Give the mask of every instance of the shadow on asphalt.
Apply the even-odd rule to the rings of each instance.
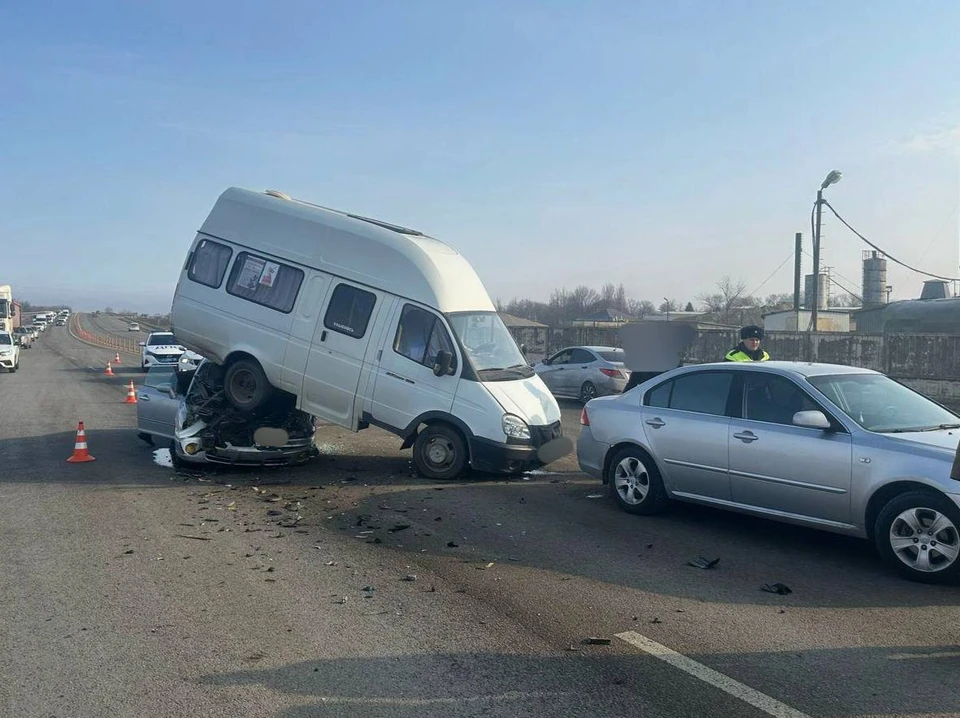
[[[512,718],[519,715],[614,716],[650,714],[666,716],[687,715],[755,716],[758,711],[647,655],[572,655],[566,657],[484,653],[451,653],[306,661],[277,668],[207,676],[201,681],[216,686],[255,686],[316,701],[273,713],[278,718],[299,718],[348,715],[354,718],[444,718],[463,715]],[[957,715],[960,710],[960,695],[944,689],[944,677],[951,675],[951,667],[939,659],[937,669],[932,671],[930,654],[957,652],[957,645],[908,648],[861,648],[689,656],[750,686],[775,686],[774,698],[794,708],[816,716],[888,715]],[[836,676],[839,665],[857,679],[841,690],[843,698],[839,707],[836,690],[810,691],[809,686],[821,684],[824,676]]]

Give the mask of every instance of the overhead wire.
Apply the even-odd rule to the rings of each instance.
[[[779,272],[788,261],[794,257],[794,253],[792,251],[786,258],[760,285],[747,296],[754,296],[761,289]]]
[[[869,240],[849,224],[830,204],[827,200],[822,200],[823,204],[827,206],[838,220],[863,241],[872,248],[881,253],[889,260],[914,272],[921,275],[952,282],[956,281],[960,281],[960,278],[944,276],[918,269],[896,258]]]

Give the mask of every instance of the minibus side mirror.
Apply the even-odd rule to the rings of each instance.
[[[453,360],[453,354],[448,351],[442,350],[437,353],[436,361],[433,368],[434,374],[439,377],[449,374]]]

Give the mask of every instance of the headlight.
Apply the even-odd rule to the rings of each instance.
[[[506,414],[502,419],[502,430],[508,437],[520,439],[530,439],[531,437],[529,426],[519,417],[511,414]]]

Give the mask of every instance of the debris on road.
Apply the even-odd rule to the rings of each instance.
[[[787,595],[792,593],[792,589],[784,584],[779,582],[775,583],[764,584],[761,588],[763,591],[780,595]]]
[[[176,537],[197,540],[205,541],[209,541],[212,539],[209,537],[205,537],[188,535],[180,534],[175,534]]]
[[[610,645],[612,641],[607,638],[592,637],[588,637],[581,642],[585,645]]]
[[[447,543],[447,547],[454,548],[460,547],[458,546],[460,545],[456,543],[452,541],[451,541]]]
[[[396,533],[410,528],[412,526],[409,524],[405,524],[399,523],[401,524],[396,524],[391,528],[387,531],[391,533]]]
[[[596,493],[598,494],[590,494],[585,497],[588,499],[599,499],[603,498],[603,494],[602,494]]]
[[[695,559],[690,561],[686,564],[700,569],[707,570],[714,568],[719,563],[720,559],[719,557],[714,559],[707,559],[702,556],[700,556]]]
[[[408,574],[401,580],[404,581],[409,582],[413,582],[417,580],[417,575],[413,574]]]

